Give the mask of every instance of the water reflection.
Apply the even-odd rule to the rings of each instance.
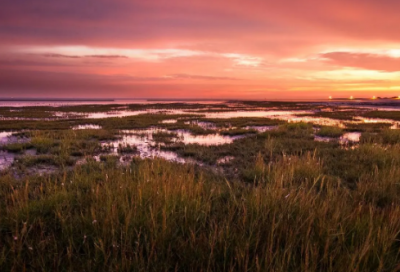
[[[112,153],[117,155],[119,147],[135,146],[137,150],[138,155],[143,158],[150,158],[159,157],[168,160],[183,163],[188,161],[180,157],[176,153],[169,151],[165,151],[160,148],[166,143],[158,142],[154,139],[154,135],[158,133],[162,133],[166,135],[170,134],[169,140],[174,143],[195,144],[208,146],[215,145],[228,144],[243,136],[237,136],[231,137],[218,134],[202,135],[194,135],[187,131],[183,130],[169,131],[165,129],[151,128],[152,129],[138,130],[125,130],[121,131],[121,138],[115,141],[105,142],[102,144],[105,149],[109,148]]]
[[[255,130],[259,132],[263,132],[275,129],[278,127],[276,126],[246,126],[245,129],[250,130]]]
[[[0,144],[7,144],[9,142],[9,138],[12,136],[12,132],[0,132]]]
[[[159,123],[168,124],[172,124],[177,123],[177,120],[175,119],[166,119],[168,120],[164,120]]]
[[[3,170],[4,170],[11,166],[15,158],[15,155],[11,153],[3,151],[0,151],[0,171]]]
[[[312,123],[317,125],[330,126],[336,126],[342,128],[346,127],[345,126],[343,123],[343,121],[334,119],[318,117],[306,116],[287,116],[289,117],[284,119],[280,118],[278,119],[286,120],[289,122],[301,122]]]
[[[87,124],[83,125],[78,125],[73,127],[72,129],[75,130],[82,130],[91,129],[95,129],[97,130],[102,128],[101,126],[92,124]]]
[[[225,136],[218,134],[198,135],[194,135],[184,130],[177,130],[179,137],[177,141],[179,142],[183,142],[185,144],[196,144],[208,146],[215,145],[229,144],[232,143],[235,139],[239,139],[243,136]]]
[[[362,132],[347,132],[349,133],[344,133],[340,138],[336,138],[319,136],[316,135],[314,138],[315,141],[324,142],[338,141],[341,145],[345,145],[354,143],[358,143],[360,141],[361,133]]]
[[[98,112],[85,114],[84,117],[90,119],[100,119],[104,118],[123,117],[134,116],[144,114],[168,114],[170,115],[175,114],[179,115],[188,114],[197,114],[193,112],[187,112],[183,110],[176,109],[172,110],[168,109],[148,109],[146,110],[131,111],[127,110],[118,111],[102,112]]]
[[[233,156],[227,156],[220,158],[217,160],[217,162],[218,165],[224,164],[227,164],[231,162],[234,158]]]
[[[399,129],[400,125],[400,122],[389,119],[375,118],[356,117],[355,117],[355,119],[359,121],[359,122],[366,123],[373,123],[377,124],[378,123],[382,123],[391,124],[390,129]]]
[[[230,118],[249,117],[255,117],[282,118],[288,118],[295,115],[296,114],[311,114],[314,112],[310,111],[303,111],[299,110],[295,111],[283,111],[275,110],[267,111],[263,110],[265,111],[236,111],[218,112],[204,113],[206,114],[206,118],[215,118],[226,119]]]
[[[98,112],[86,114],[86,116],[85,117],[89,119],[100,119],[104,118],[121,117],[133,116],[143,114],[145,114],[149,112],[144,110],[142,111],[121,111],[103,112]]]
[[[216,130],[217,128],[217,127],[214,123],[210,122],[201,121],[195,120],[191,120],[193,121],[185,121],[184,124],[194,126],[198,126],[204,129],[209,130]]]
[[[340,142],[344,143],[348,143],[350,142],[355,143],[360,141],[361,133],[362,132],[347,132],[349,133],[344,133],[340,138]]]
[[[113,148],[111,150],[113,154],[118,154],[118,148],[121,146],[126,146],[128,145],[137,147],[138,155],[143,158],[150,158],[159,157],[168,160],[183,163],[186,161],[184,159],[179,157],[176,153],[168,151],[164,151],[159,148],[161,144],[157,144],[153,139],[153,133],[162,131],[165,132],[165,130],[150,129],[146,130],[126,130],[122,131],[122,136],[120,140],[104,143],[103,142],[103,146],[110,146]]]

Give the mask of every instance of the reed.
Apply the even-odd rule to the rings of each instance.
[[[108,160],[104,163],[91,162],[75,168],[73,172],[47,177],[32,177],[21,183],[7,175],[1,177],[0,194],[2,198],[0,224],[0,266],[3,271],[39,270],[64,271],[286,271],[394,271],[399,265],[400,191],[398,187],[399,167],[389,167],[384,173],[379,170],[364,173],[363,180],[353,190],[342,185],[339,179],[330,179],[322,173],[322,163],[314,153],[306,153],[301,158],[286,157],[274,164],[267,164],[259,157],[256,166],[259,172],[256,186],[247,186],[242,183],[232,183],[219,178],[210,176],[190,166],[174,164],[161,160],[135,160],[127,167],[116,167],[116,160]]]

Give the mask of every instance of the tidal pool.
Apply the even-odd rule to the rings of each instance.
[[[112,146],[111,152],[114,154],[118,154],[118,149],[121,145],[123,147],[128,145],[137,147],[138,155],[143,158],[150,158],[159,157],[168,160],[183,163],[186,161],[184,159],[179,157],[176,153],[168,151],[164,151],[160,149],[161,143],[156,143],[153,139],[153,133],[158,132],[165,132],[165,130],[149,129],[145,130],[126,130],[122,131],[121,139],[115,141],[107,142],[103,143],[103,146]]]
[[[217,128],[217,127],[214,123],[210,122],[199,121],[197,120],[194,120],[190,121],[185,121],[184,124],[194,126],[198,126],[204,129],[211,130],[216,130]]]
[[[0,132],[0,145],[2,145],[7,144],[10,140],[9,138],[11,137],[13,133],[11,132]]]
[[[201,135],[194,135],[184,130],[177,130],[179,136],[177,142],[182,142],[185,144],[196,144],[208,146],[215,145],[229,144],[231,143],[236,139],[243,137],[244,136],[225,136],[215,133],[217,134]]]
[[[344,133],[340,138],[340,142],[345,143],[347,143],[351,142],[356,143],[360,141],[361,133],[362,132],[347,132],[349,133]]]
[[[168,120],[164,120],[159,123],[168,124],[172,124],[177,123],[177,120],[173,119],[166,119]]]
[[[357,143],[360,141],[361,133],[362,132],[347,132],[349,133],[344,133],[341,137],[337,138],[327,137],[317,136],[317,134],[314,138],[315,141],[326,142],[334,141],[338,141],[340,144],[344,145],[352,143]]]
[[[3,151],[0,151],[0,171],[3,170],[4,170],[10,167],[14,161],[15,157],[15,155],[11,153]]]
[[[165,129],[151,128],[152,129],[138,130],[125,130],[121,131],[121,138],[115,141],[104,142],[102,145],[106,148],[111,146],[111,152],[114,154],[118,154],[118,147],[134,146],[136,147],[138,155],[143,158],[149,158],[160,157],[170,161],[173,161],[183,163],[188,161],[180,157],[176,153],[169,151],[165,151],[161,149],[161,146],[165,145],[164,143],[155,141],[153,137],[154,133],[171,133],[171,141],[177,143],[181,142],[185,144],[196,144],[209,146],[214,145],[228,144],[243,136],[237,136],[231,137],[218,134],[202,135],[194,135],[189,132],[184,130],[170,131]]]

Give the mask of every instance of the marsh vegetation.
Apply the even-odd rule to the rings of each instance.
[[[208,118],[203,114],[149,113],[120,117],[91,119],[75,114],[120,110],[118,105],[57,107],[59,111],[74,113],[72,118],[49,119],[48,113],[43,113],[44,120],[25,120],[23,112],[40,116],[42,111],[51,112],[53,108],[21,109],[16,120],[0,120],[1,136],[1,154],[9,160],[0,170],[0,271],[282,271],[397,271],[400,264],[400,131],[391,127],[391,123],[372,123],[352,122],[355,118],[343,118],[342,127],[264,117]],[[206,105],[213,112],[252,108],[267,110],[315,110],[317,115],[325,107],[313,104],[246,102],[234,104]],[[184,104],[125,105],[130,110],[193,110],[196,106]],[[359,116],[396,120],[397,112],[383,113],[357,109],[350,112]],[[347,134],[355,132],[362,137],[341,141]],[[316,141],[316,137],[326,137],[328,141]],[[3,108],[0,114],[14,109]]]

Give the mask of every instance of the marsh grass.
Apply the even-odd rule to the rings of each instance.
[[[316,135],[323,137],[327,137],[338,138],[344,134],[343,129],[342,129],[338,127],[327,126],[323,126],[317,131]]]
[[[355,116],[357,116],[361,115],[362,111],[358,110],[351,110],[347,111],[319,111],[309,114],[299,114],[296,116],[309,116],[316,117],[327,118],[345,121],[351,121],[353,120]]]
[[[230,144],[214,146],[188,145],[173,143],[160,148],[203,162],[203,166],[173,163],[158,159],[142,160],[135,157],[123,165],[119,156],[110,154],[115,148],[102,142],[118,139],[119,129],[138,129],[156,126],[168,129],[187,129],[192,126],[184,124],[184,120],[199,120],[197,116],[187,116],[174,124],[160,124],[161,120],[177,118],[161,114],[90,120],[104,129],[72,131],[69,127],[89,122],[85,120],[52,121],[39,123],[26,121],[0,122],[0,127],[27,127],[32,130],[23,132],[30,142],[4,146],[19,153],[12,168],[0,174],[0,271],[355,271],[398,271],[400,262],[400,134],[398,130],[381,129],[366,129],[357,148],[343,149],[337,142],[325,143],[314,141],[314,130],[311,123],[282,123],[275,129],[241,138]],[[235,125],[239,129],[251,125],[270,125],[270,119],[213,120],[219,128]],[[294,108],[303,106],[293,103],[249,102],[243,103],[257,107],[278,107]],[[219,159],[229,156],[233,159],[221,166],[222,170],[213,168]],[[37,156],[21,155],[28,148],[36,148]],[[43,175],[31,169],[58,169]],[[86,157],[85,163],[74,166],[79,157]],[[335,129],[325,128],[325,133],[338,133]],[[94,106],[83,110],[96,112],[98,108]],[[92,156],[101,154],[97,163]],[[158,135],[164,140],[171,135]],[[181,106],[172,103],[171,108]]]
[[[219,132],[221,135],[230,136],[234,136],[250,134],[257,134],[258,132],[257,130],[253,129],[235,128],[237,129],[232,129],[222,130]]]
[[[214,124],[219,128],[231,128],[233,127],[242,128],[250,126],[273,126],[283,124],[287,122],[280,120],[276,119],[272,119],[261,117],[238,117],[236,118],[201,118],[198,120],[205,122],[210,122]]]
[[[378,144],[395,145],[400,143],[400,130],[384,129],[386,130],[383,130],[379,133],[363,133],[360,138],[361,143],[373,143]]]
[[[26,150],[32,147],[30,144],[26,143],[9,143],[11,144],[7,144],[0,146],[1,150],[6,151],[13,153],[22,153]]]
[[[73,172],[45,177],[35,177],[23,184],[9,176],[2,176],[0,193],[3,199],[0,208],[2,214],[0,218],[1,244],[0,266],[3,271],[40,270],[105,271],[319,271],[394,271],[398,265],[399,255],[398,231],[400,227],[399,189],[396,184],[399,174],[398,168],[392,167],[389,172],[383,173],[378,170],[366,174],[363,179],[354,190],[347,189],[336,180],[329,180],[321,172],[321,163],[314,153],[307,153],[301,158],[285,158],[273,165],[266,164],[259,158],[257,164],[261,175],[257,186],[246,186],[240,183],[231,183],[196,170],[191,166],[179,165],[159,160],[133,161],[129,167],[116,168],[116,160],[108,157],[101,163],[91,162],[76,168]]]
[[[127,144],[119,144],[117,150],[118,153],[123,154],[130,154],[137,153],[138,151],[137,147],[133,145]]]
[[[345,131],[353,131],[372,132],[376,132],[374,133],[380,132],[385,129],[387,129],[393,125],[389,123],[354,123],[344,122],[345,128],[346,126]]]
[[[55,109],[53,107],[52,110],[47,110],[50,108],[42,107],[15,107],[17,108],[11,107],[1,107],[0,110],[0,119],[1,117],[10,118],[38,118],[42,119],[47,118],[54,118],[53,112],[51,111]]]
[[[373,118],[378,118],[395,120],[399,121],[400,119],[400,111],[368,111],[363,114],[364,117]]]
[[[175,142],[175,141],[180,139],[180,138],[179,134],[175,132],[165,131],[156,131],[152,133],[152,139],[157,143],[162,143],[169,144]]]
[[[209,129],[205,129],[197,125],[190,125],[188,126],[180,126],[175,128],[178,129],[184,129],[191,132],[194,135],[204,135],[215,134],[215,130]]]

